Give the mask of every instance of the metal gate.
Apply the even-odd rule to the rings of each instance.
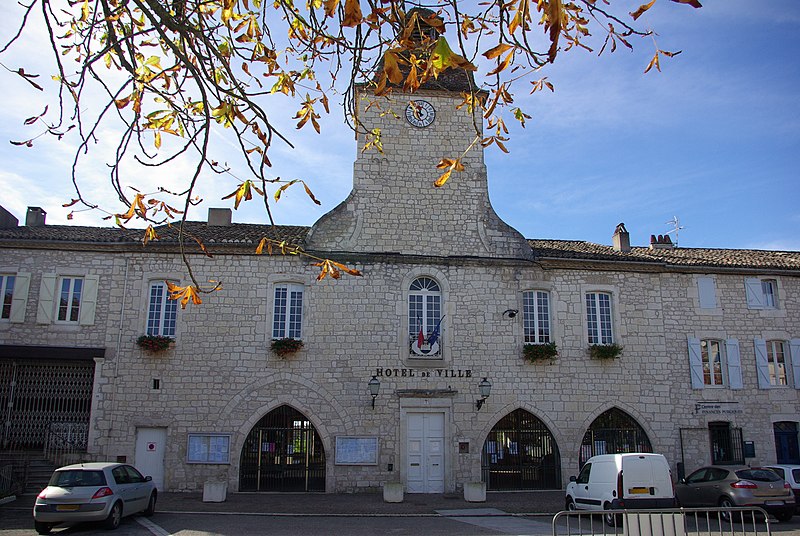
[[[487,490],[512,490],[561,489],[560,456],[555,439],[544,423],[532,414],[522,409],[516,409],[499,421],[490,432],[484,444],[482,455],[482,479],[487,485]]]
[[[239,491],[275,491],[292,492],[325,491],[325,454],[321,440],[313,425],[303,414],[292,408],[284,405],[272,411],[262,418],[249,433],[244,443],[241,456],[239,486]]]
[[[585,434],[581,445],[579,465],[582,467],[587,460],[594,455],[636,452],[652,452],[652,447],[648,437],[640,425],[628,414],[617,408],[612,408],[596,418]]]
[[[43,448],[47,442],[48,429],[52,423],[74,430],[83,430],[83,437],[75,438],[76,443],[85,445],[90,414],[94,373],[94,361],[66,361],[28,362],[9,359],[0,359],[0,409],[2,413],[1,446],[7,450]]]

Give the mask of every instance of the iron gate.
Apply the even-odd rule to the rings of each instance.
[[[581,445],[579,461],[581,468],[587,460],[594,455],[636,452],[652,452],[652,446],[646,434],[640,425],[628,414],[617,408],[612,408],[596,418],[585,434]]]
[[[47,441],[48,427],[52,422],[73,428],[88,430],[94,374],[94,361],[66,361],[28,362],[9,359],[0,359],[0,410],[2,414],[2,449],[34,449],[43,448]],[[86,439],[82,437],[82,444],[86,444]]]
[[[323,446],[319,436],[312,424],[303,414],[292,408],[284,405],[272,411],[262,418],[249,433],[244,443],[241,456],[239,487],[239,491],[273,491],[294,492],[325,491],[325,455]]]
[[[489,490],[561,489],[560,457],[556,442],[550,431],[543,422],[532,414],[522,409],[516,409],[499,421],[490,432],[484,444],[482,455],[482,478]]]

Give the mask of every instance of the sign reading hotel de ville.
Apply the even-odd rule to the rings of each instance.
[[[471,369],[444,369],[446,368],[430,369],[400,368],[388,368],[380,367],[376,369],[375,376],[379,378],[384,377],[433,378],[469,378],[473,377]]]

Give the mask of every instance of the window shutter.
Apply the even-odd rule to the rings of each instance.
[[[10,315],[9,322],[14,323],[24,323],[25,317],[31,273],[16,273],[15,278],[14,287]]]
[[[704,276],[697,279],[697,283],[700,309],[715,309],[717,305],[716,294],[715,281],[713,277]]]
[[[690,337],[688,340],[688,347],[690,371],[692,387],[695,389],[700,389],[704,388],[704,379],[700,343],[699,339]]]
[[[760,309],[765,307],[761,282],[760,278],[745,278],[745,285],[748,308],[756,308]]]
[[[756,360],[757,373],[759,388],[763,389],[767,389],[771,388],[771,384],[766,344],[765,340],[761,339],[754,339],[755,354]]]
[[[743,389],[743,382],[742,377],[739,344],[737,339],[726,339],[726,349],[727,365],[729,385],[731,389]]]
[[[94,324],[98,288],[99,276],[95,275],[88,275],[84,277],[84,285],[81,299],[79,315],[79,325],[90,325]]]
[[[800,389],[800,339],[792,339],[790,342],[790,352],[791,356],[792,372],[794,384],[795,389]]]
[[[41,280],[38,306],[37,311],[37,323],[42,324],[49,324],[53,322],[55,289],[56,283],[56,274],[43,274]]]

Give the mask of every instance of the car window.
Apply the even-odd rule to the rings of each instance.
[[[702,468],[689,475],[686,479],[686,483],[697,483],[701,482],[706,481],[708,473],[708,469]]]
[[[65,471],[56,471],[52,476],[48,485],[62,487],[85,487],[102,486],[106,484],[105,476],[102,471],[82,470],[67,470]]]
[[[800,482],[800,468],[795,468],[797,469],[792,469],[791,473],[793,478],[795,482]]]
[[[773,482],[783,480],[783,478],[779,476],[774,472],[772,470],[755,468],[757,469],[747,469],[736,471],[737,477],[754,481],[767,482]]]
[[[128,474],[129,481],[132,483],[139,483],[144,482],[144,478],[134,467],[130,466],[124,466]]]
[[[116,484],[120,485],[122,484],[126,484],[130,483],[128,474],[123,465],[112,469],[112,476],[114,477]]]
[[[775,467],[770,467],[769,469],[776,473],[780,477],[785,479],[786,477],[785,472],[783,468]]]
[[[589,482],[589,477],[591,470],[591,464],[587,463],[581,470],[576,480],[576,483],[581,484],[585,484]]]

